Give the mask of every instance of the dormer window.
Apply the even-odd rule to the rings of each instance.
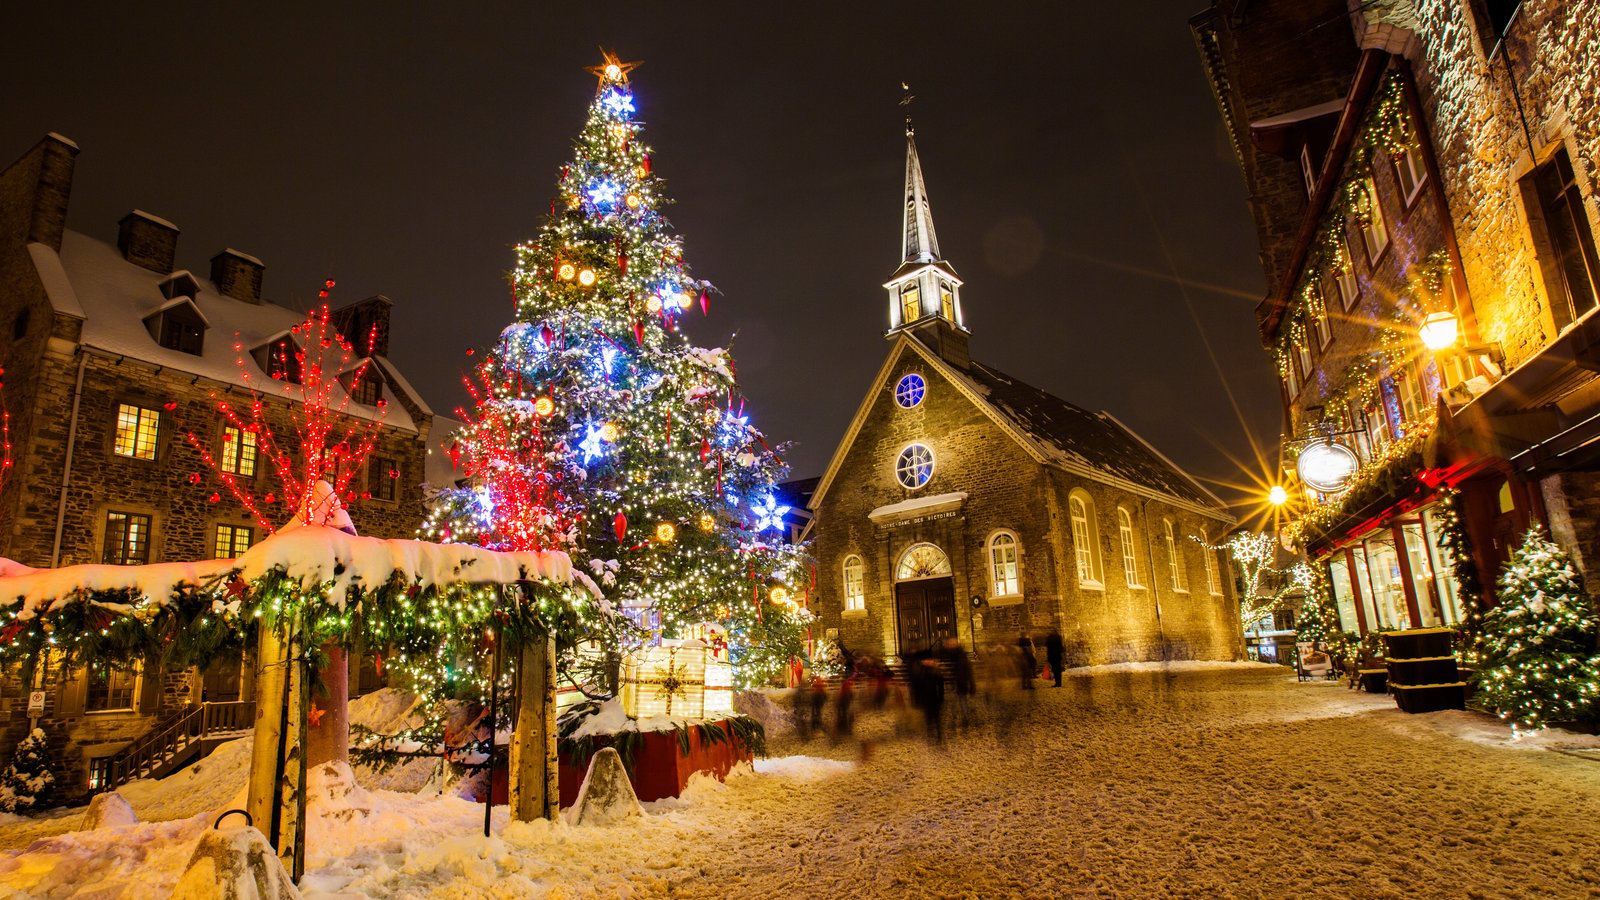
[[[901,288],[900,294],[901,310],[901,324],[904,325],[912,323],[921,317],[920,288],[916,282],[911,282]]]
[[[343,379],[351,398],[354,402],[370,406],[379,406],[382,396],[382,380],[369,364],[356,373],[352,373]]]
[[[186,297],[192,300],[196,297],[199,289],[198,282],[187,269],[174,273],[161,281],[158,286],[165,298],[171,300],[180,297]]]
[[[290,336],[286,335],[259,347],[252,351],[257,363],[270,378],[296,384],[303,384],[302,365],[299,349]]]
[[[941,315],[952,324],[956,321],[953,289],[949,283],[940,281]]]
[[[161,347],[176,351],[197,356],[202,354],[204,333],[209,324],[188,295],[179,295],[144,320],[148,331]],[[162,282],[164,291],[169,282]]]

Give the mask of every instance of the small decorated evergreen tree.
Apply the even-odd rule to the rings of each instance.
[[[42,729],[35,728],[17,746],[11,763],[0,776],[0,811],[11,813],[23,813],[44,802],[55,779],[48,767],[46,736]]]
[[[1327,597],[1325,581],[1306,565],[1306,580],[1310,583],[1296,619],[1297,631],[1296,639],[1300,642],[1314,642],[1327,644],[1338,636],[1339,626],[1337,611]]]
[[[1481,667],[1478,678],[1479,696],[1484,706],[1520,728],[1539,729],[1553,723],[1593,719],[1600,707],[1600,656],[1595,653],[1600,624],[1593,601],[1583,590],[1578,574],[1567,554],[1535,528],[1514,552],[1499,583],[1499,605],[1482,616]]]

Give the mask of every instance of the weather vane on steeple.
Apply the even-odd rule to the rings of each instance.
[[[916,98],[910,92],[909,83],[902,82],[903,97],[898,103],[905,108],[906,133],[908,137],[914,135],[914,129],[912,124],[911,111],[911,107],[912,101]]]
[[[602,64],[598,66],[585,67],[585,70],[598,77],[597,96],[604,91],[608,84],[628,85],[628,72],[641,65],[641,61],[623,62],[614,52],[601,48]]]

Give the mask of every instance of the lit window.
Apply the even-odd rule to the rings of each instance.
[[[1332,340],[1331,324],[1328,317],[1325,303],[1322,299],[1321,283],[1311,284],[1311,290],[1316,292],[1317,300],[1314,310],[1309,310],[1311,321],[1312,329],[1316,337],[1316,347],[1319,352],[1325,350]]]
[[[1336,269],[1334,274],[1339,290],[1343,307],[1346,311],[1350,308],[1359,296],[1359,286],[1353,268],[1347,261],[1343,266]]]
[[[923,376],[914,373],[906,375],[899,380],[895,390],[895,397],[897,404],[904,408],[911,408],[917,406],[925,396],[926,386]]]
[[[999,532],[990,540],[989,551],[991,573],[992,595],[997,598],[1021,595],[1019,564],[1018,543],[1015,536],[1006,532]]]
[[[844,610],[864,610],[864,564],[860,557],[852,555],[846,558],[843,567],[844,595]]]
[[[220,524],[216,526],[214,545],[214,559],[235,559],[243,555],[253,542],[253,529],[247,526]]]
[[[1164,537],[1171,573],[1171,587],[1176,592],[1184,593],[1188,592],[1187,575],[1181,547],[1177,541],[1172,520],[1164,520]]]
[[[1139,588],[1144,586],[1140,582],[1135,539],[1130,515],[1125,508],[1118,507],[1118,522],[1126,583],[1131,588]]]
[[[132,710],[138,678],[137,671],[132,668],[115,668],[104,662],[94,662],[89,665],[84,708],[88,711]]]
[[[256,472],[258,446],[256,432],[246,431],[232,424],[223,426],[222,448],[219,463],[223,472],[252,478]]]
[[[1209,592],[1214,595],[1220,595],[1222,591],[1220,575],[1215,556],[1216,550],[1210,546],[1208,535],[1203,530],[1201,535],[1202,553]]]
[[[1569,156],[1563,147],[1545,164],[1533,172],[1525,183],[1525,196],[1529,196],[1529,205],[1537,204],[1540,222],[1529,222],[1536,230],[1542,231],[1543,243],[1549,249],[1539,254],[1550,258],[1543,268],[1556,327],[1562,330],[1596,307],[1600,294],[1600,263],[1585,201]]]
[[[375,375],[369,371],[363,370],[359,377],[354,383],[351,389],[351,399],[355,402],[370,406],[376,406],[381,398],[381,380]]]
[[[955,322],[954,299],[954,294],[951,287],[948,283],[940,282],[941,315],[947,320],[953,323]]]
[[[896,580],[899,581],[948,576],[952,571],[948,557],[940,548],[933,544],[924,542],[913,545],[903,553],[896,568]]]
[[[149,562],[151,516],[116,511],[107,513],[104,545],[103,562],[109,565],[141,565]]]
[[[1084,586],[1098,588],[1104,584],[1100,576],[1099,556],[1095,536],[1098,532],[1094,517],[1093,500],[1083,490],[1074,490],[1069,496],[1069,511],[1071,520],[1076,570],[1080,584]]]
[[[374,456],[369,460],[367,476],[367,493],[374,499],[393,502],[397,497],[397,490],[400,472],[396,460],[389,458]]]
[[[1386,247],[1389,239],[1386,225],[1378,193],[1372,178],[1368,176],[1362,181],[1357,189],[1364,192],[1366,196],[1364,208],[1367,214],[1365,221],[1360,223],[1360,228],[1370,262],[1376,260]]]
[[[149,460],[155,460],[159,430],[159,411],[129,404],[120,404],[118,408],[117,426],[114,452],[118,455]]]
[[[901,308],[901,325],[910,324],[921,317],[920,290],[917,284],[913,282],[903,287],[900,294]]]
[[[1418,147],[1408,144],[1402,153],[1392,158],[1397,181],[1401,189],[1405,204],[1409,206],[1417,196],[1426,178],[1426,170]]]
[[[934,466],[934,459],[931,450],[922,444],[914,444],[905,448],[899,456],[896,466],[896,474],[900,484],[909,489],[916,489],[925,485],[931,478]]]

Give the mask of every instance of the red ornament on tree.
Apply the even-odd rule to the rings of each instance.
[[[620,512],[615,517],[613,521],[614,531],[618,540],[621,541],[626,533],[627,525],[627,521],[626,516]]]
[[[708,315],[708,307],[709,303],[708,290],[702,289],[699,300],[703,315]]]
[[[634,324],[634,331],[637,344],[642,347],[643,341],[644,328],[641,321],[636,320]]]

